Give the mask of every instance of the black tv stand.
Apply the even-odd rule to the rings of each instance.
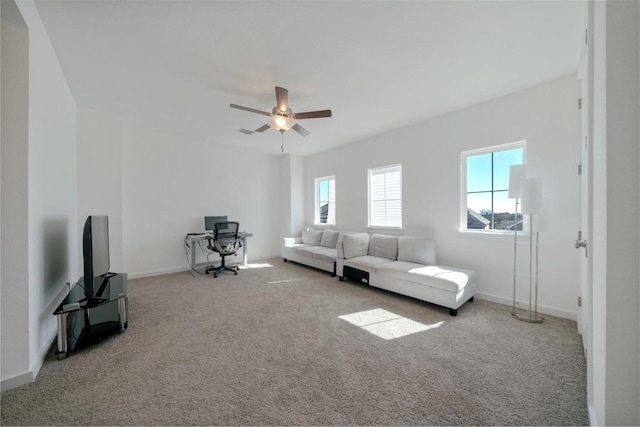
[[[110,273],[104,277],[97,297],[85,298],[81,279],[71,290],[53,313],[57,317],[58,325],[57,350],[56,354],[59,359],[64,359],[71,352],[82,347],[92,345],[114,334],[124,332],[128,325],[127,273]]]
[[[93,297],[86,299],[86,298],[80,302],[80,307],[85,309],[94,308],[103,303],[103,302],[107,302],[109,300],[107,298],[97,297]]]

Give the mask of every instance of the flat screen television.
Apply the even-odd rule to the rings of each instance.
[[[208,232],[213,233],[215,229],[215,224],[221,222],[226,222],[228,221],[227,216],[206,216],[204,217],[205,227],[205,231]]]
[[[106,215],[91,215],[86,219],[83,230],[84,288],[85,297],[89,301],[100,300],[102,291],[109,278],[115,274],[109,272],[110,263],[109,256],[109,241],[108,218]]]

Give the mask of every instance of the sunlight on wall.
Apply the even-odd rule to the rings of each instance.
[[[444,321],[439,322],[431,325],[426,325],[379,308],[371,310],[345,315],[339,316],[338,317],[375,335],[386,340],[389,340],[424,331],[436,328],[442,325]]]

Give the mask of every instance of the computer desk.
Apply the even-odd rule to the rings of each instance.
[[[213,237],[213,234],[209,233],[203,233],[199,234],[188,234],[185,238],[185,243],[187,243],[189,247],[190,272],[194,274],[193,270],[198,267],[204,267],[212,264],[209,262],[196,263],[196,247],[201,245],[199,242],[207,240]],[[242,265],[248,265],[248,255],[247,238],[253,236],[253,234],[245,231],[238,232],[238,237],[242,239],[242,256],[243,258]]]

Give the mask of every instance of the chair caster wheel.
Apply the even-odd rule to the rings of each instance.
[[[217,278],[218,277],[216,273],[214,273],[214,278]]]

